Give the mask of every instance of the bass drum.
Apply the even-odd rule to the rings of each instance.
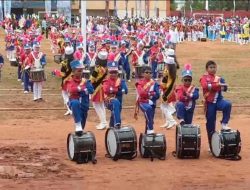
[[[91,132],[84,132],[81,136],[78,136],[74,133],[72,133],[68,134],[67,141],[67,150],[68,156],[71,161],[75,161],[78,163],[86,163],[91,160],[94,165],[97,161],[96,160],[96,142],[94,134]]]
[[[178,125],[176,128],[176,154],[178,158],[199,158],[200,154],[201,137],[200,132],[200,128],[201,127],[190,124],[187,124],[183,125]]]
[[[217,157],[237,159],[240,158],[239,154],[241,150],[241,141],[240,132],[237,130],[222,130],[219,132],[214,132],[211,139],[211,151],[214,156]]]
[[[167,159],[166,158],[166,152],[167,148],[166,143],[166,139],[164,134],[156,134],[158,133],[152,134],[145,134],[141,133],[140,135],[139,142],[139,150],[142,158],[151,158],[151,161],[153,161],[153,158],[157,158],[163,160]]]
[[[128,159],[134,159],[137,155],[137,138],[136,133],[133,127],[126,126],[128,127],[123,127],[119,129],[114,128],[110,128],[106,131],[105,138],[105,143],[107,154],[110,157],[115,161],[121,158]]]

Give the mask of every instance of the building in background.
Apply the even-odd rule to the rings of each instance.
[[[87,15],[96,16],[108,16],[115,15],[117,9],[117,16],[122,17],[128,16],[129,17],[141,16],[142,17],[166,17],[166,15],[170,15],[170,0],[112,0],[87,0]],[[12,7],[11,12],[17,15],[27,14],[31,14],[41,12],[45,10],[45,0],[12,0]],[[72,18],[80,14],[80,0],[71,0],[71,4]],[[51,0],[51,11],[56,11],[57,7],[57,0]],[[59,0],[62,1],[64,0]]]

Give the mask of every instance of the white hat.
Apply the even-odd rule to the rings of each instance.
[[[167,64],[175,64],[175,61],[173,57],[170,57],[168,56],[164,58],[164,62]]]
[[[173,49],[169,49],[171,48],[167,49],[167,53],[166,51],[167,56],[174,56],[175,54],[175,50]]]
[[[72,46],[67,46],[65,49],[65,53],[66,55],[70,55],[73,54],[74,50]]]
[[[108,54],[108,52],[106,51],[100,51],[98,54],[98,58],[101,60],[107,60]]]

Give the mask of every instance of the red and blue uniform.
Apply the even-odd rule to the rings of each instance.
[[[138,97],[137,102],[140,108],[141,109],[145,116],[146,122],[146,126],[145,133],[148,131],[152,131],[153,129],[154,119],[156,104],[157,99],[159,99],[160,93],[159,88],[159,84],[157,83],[152,79],[146,80],[148,79],[141,79],[135,84],[136,86],[137,93]]]
[[[110,123],[109,126],[112,127],[119,127],[121,124],[121,118],[122,102],[122,98],[123,94],[127,94],[128,93],[128,89],[125,80],[118,78],[109,78],[103,81],[103,86],[105,102],[106,107],[111,111]]]
[[[85,79],[79,78],[72,76],[72,79],[68,81],[67,82],[67,90],[69,93],[69,106],[72,111],[72,113],[75,123],[77,123],[81,122],[82,128],[83,130],[84,128],[86,123],[87,115],[88,117],[89,103],[89,94],[92,94],[94,91],[93,87],[90,81]]]
[[[177,98],[176,106],[177,119],[182,120],[186,123],[184,124],[192,124],[193,117],[196,101],[199,97],[199,89],[192,85],[191,85],[188,87],[184,85],[180,85],[176,87],[176,100]]]
[[[231,111],[231,102],[227,100],[224,100],[222,95],[222,91],[227,91],[227,86],[225,85],[223,89],[219,84],[225,84],[225,80],[223,78],[216,76],[212,74],[206,73],[201,77],[200,81],[201,87],[202,85],[204,100],[205,98],[206,118],[207,120],[206,125],[208,136],[209,142],[211,141],[211,137],[212,135],[215,131],[216,123],[216,112],[218,111],[222,111],[223,115],[221,122],[222,124],[226,124],[229,122]]]

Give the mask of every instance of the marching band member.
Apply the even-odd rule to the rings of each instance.
[[[70,78],[72,73],[72,70],[70,64],[74,59],[73,56],[74,50],[72,46],[67,46],[65,49],[65,57],[63,61],[61,63],[61,70],[55,70],[51,73],[54,75],[62,78],[61,89],[62,87],[62,95],[64,102],[65,107],[66,105],[67,110],[65,114],[64,114],[65,116],[71,114],[72,114],[72,112],[69,107],[69,95],[67,89],[67,82]]]
[[[33,50],[30,54],[28,58],[28,66],[25,67],[29,67],[34,70],[41,69],[43,69],[46,64],[46,61],[45,54],[43,54],[40,50],[40,43],[38,42],[34,42],[33,45]],[[42,87],[43,81],[33,81],[33,94],[34,96],[33,100],[36,101],[42,101]]]
[[[18,42],[16,48],[16,59],[18,63],[18,72],[17,70],[18,81],[21,81],[22,70],[20,62],[20,58],[21,56],[24,52],[23,48],[22,39],[20,38],[19,37]]]
[[[31,51],[31,46],[29,44],[25,44],[24,47],[24,51],[21,55],[20,59],[21,65],[23,72],[24,91],[24,93],[28,93],[29,91],[29,85],[31,88],[31,92],[33,92],[33,83],[30,79],[29,74],[30,71],[29,62],[28,62]]]
[[[74,58],[75,60],[79,60],[81,64],[82,63],[86,69],[86,67],[88,68],[90,64],[90,61],[89,56],[86,55],[83,48],[83,44],[82,43],[78,43],[76,47],[77,49],[74,54]]]
[[[192,124],[193,117],[196,101],[199,97],[199,89],[195,87],[195,86],[191,84],[192,82],[192,76],[191,65],[187,64],[186,63],[185,68],[182,72],[182,80],[183,84],[176,87],[176,98],[177,100],[176,105],[176,109],[177,117],[179,120],[179,122],[181,125],[186,124]]]
[[[177,125],[177,123],[173,117],[173,115],[176,111],[174,105],[176,98],[174,89],[175,87],[175,78],[172,76],[174,75],[173,73],[177,71],[172,68],[176,65],[175,64],[174,58],[170,57],[168,57],[164,60],[167,65],[164,69],[162,81],[160,86],[161,88],[161,92],[162,96],[161,101],[162,101],[160,107],[163,114],[166,120],[166,122],[162,125],[159,127],[169,129]]]
[[[126,41],[122,40],[121,43],[120,53],[122,61],[123,68],[126,74],[126,78],[128,82],[131,82],[130,77],[130,70],[129,57],[131,54],[133,50],[134,49],[128,50],[126,47]]]
[[[1,53],[0,54],[0,80],[1,82],[2,75],[1,74],[2,68],[4,64],[4,59]]]
[[[96,126],[96,129],[101,130],[107,128],[106,113],[104,102],[104,94],[102,86],[102,83],[105,78],[107,75],[107,58],[108,54],[107,51],[100,51],[97,56],[96,61],[96,65],[94,70],[91,75],[90,79],[94,89],[94,92],[92,96],[92,103],[95,110],[100,120],[100,124]]]
[[[84,69],[83,64],[78,61],[79,60],[75,60],[70,63],[70,64],[73,74],[72,73],[72,78],[68,81],[67,82],[67,90],[69,94],[69,107],[70,107],[72,111],[72,115],[74,119],[75,125],[75,131],[76,135],[81,135],[85,127],[88,114],[89,106],[89,94],[92,94],[94,90],[92,85],[90,81],[83,78],[82,77],[83,67]]]
[[[106,106],[111,112],[111,114],[109,126],[111,127],[120,128],[121,124],[121,116],[122,102],[122,98],[123,94],[127,94],[128,90],[125,80],[121,80],[118,76],[118,63],[116,62],[109,62],[108,65],[109,77],[103,81],[103,86],[105,102]]]
[[[139,113],[139,108],[141,109],[145,116],[146,122],[145,132],[146,134],[150,134],[154,133],[154,119],[156,104],[157,99],[158,99],[160,94],[159,89],[159,84],[154,81],[151,77],[152,72],[150,67],[146,66],[144,69],[144,78],[140,80],[135,84],[138,96],[137,101],[135,113],[134,117],[137,119],[138,111]]]
[[[152,77],[153,79],[157,79],[157,68],[158,62],[157,57],[160,52],[160,49],[158,45],[158,41],[154,41],[153,45],[150,49],[150,62],[152,69]]]
[[[230,119],[231,110],[231,106],[232,106],[230,101],[224,99],[222,95],[222,91],[226,92],[228,87],[224,79],[216,75],[217,68],[217,64],[213,61],[208,61],[206,64],[206,69],[207,73],[204,74],[200,79],[200,83],[202,87],[203,91],[203,95],[205,100],[205,113],[207,122],[206,123],[207,135],[208,133],[209,146],[211,143],[211,139],[212,135],[215,131],[216,123],[216,115],[217,111],[222,111],[223,115],[221,122],[222,128],[223,130],[227,130],[231,128],[228,127],[228,123]]]

